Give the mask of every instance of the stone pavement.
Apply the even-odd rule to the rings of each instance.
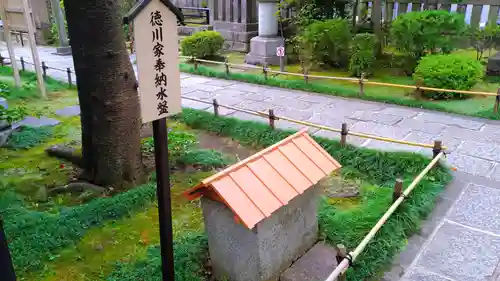
[[[236,106],[252,110],[265,110],[273,107],[276,114],[338,128],[346,121],[352,131],[429,144],[438,139],[449,148],[447,163],[457,168],[454,181],[441,196],[433,213],[422,229],[421,233],[410,238],[407,247],[395,261],[391,271],[387,272],[383,280],[392,281],[398,280],[411,281],[421,280],[434,281],[450,281],[473,280],[500,281],[500,271],[498,267],[500,254],[500,122],[463,116],[351,99],[347,99],[304,92],[185,74],[181,74],[182,96],[210,101],[216,98],[220,104]],[[411,151],[430,155],[432,150],[352,137],[347,137],[350,143],[360,146],[388,150]],[[52,54],[56,49],[49,47],[39,47],[40,58],[49,66],[64,70],[69,67],[73,69],[71,57],[62,57]],[[220,114],[246,119],[267,122],[262,118],[221,108]],[[183,99],[182,106],[211,111],[210,105]],[[338,139],[340,134],[317,129],[310,131],[316,135]],[[67,72],[49,69],[48,75],[66,82]],[[18,46],[15,51],[18,57],[23,56],[27,61],[31,56],[29,50]],[[277,127],[297,129],[302,126],[285,121],[277,121]],[[3,57],[7,57],[6,45],[0,44],[0,52]],[[64,109],[60,114],[72,114],[73,109]]]

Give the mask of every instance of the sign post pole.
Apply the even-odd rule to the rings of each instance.
[[[152,122],[155,153],[156,174],[160,237],[160,245],[162,260],[162,281],[174,281],[175,276],[174,265],[173,240],[170,182],[170,170],[168,156],[168,142],[167,117],[181,112],[181,100],[178,46],[177,23],[183,21],[182,13],[168,0],[141,0],[135,5],[124,19],[124,23],[135,25],[133,30],[138,72],[138,86],[142,123]]]
[[[3,221],[0,217],[0,272],[2,272],[2,280],[9,281],[16,281],[16,278],[14,269],[10,255],[10,253],[8,247],[7,239],[3,228]]]
[[[153,132],[155,155],[156,172],[157,192],[159,218],[160,236],[160,244],[162,259],[162,267],[163,281],[174,281],[174,268],[173,243],[172,215],[171,210],[170,176],[170,171],[168,159],[168,134],[166,118],[162,118],[153,121]]]

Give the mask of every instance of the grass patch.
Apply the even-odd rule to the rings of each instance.
[[[29,71],[20,71],[21,83],[21,87],[16,89],[13,77],[13,72],[11,67],[6,66],[2,66],[0,69],[0,83],[2,84],[1,89],[0,95],[8,100],[13,100],[34,98],[41,97],[38,90],[36,73]],[[46,77],[45,82],[45,86],[48,92],[55,92],[64,90],[68,89],[68,84],[57,80],[50,77]]]
[[[332,243],[342,243],[352,249],[358,244],[392,203],[392,187],[396,178],[402,178],[406,187],[428,164],[431,159],[417,154],[398,152],[385,152],[348,146],[344,149],[340,146],[339,142],[319,137],[315,137],[319,144],[343,165],[342,171],[343,177],[360,179],[365,183],[369,183],[372,187],[363,189],[363,196],[361,202],[357,203],[357,208],[336,207],[326,200],[322,202],[319,214],[320,229],[326,240]],[[352,281],[366,280],[383,271],[395,254],[403,248],[408,237],[417,231],[421,222],[431,211],[437,196],[451,179],[448,169],[438,165],[424,178],[409,198],[388,221],[358,260],[356,269],[350,269],[347,279]],[[266,124],[223,117],[217,117],[207,112],[190,109],[184,109],[182,114],[176,118],[191,127],[230,137],[245,145],[264,147],[274,144],[292,133],[288,131],[271,130]]]
[[[21,149],[29,149],[44,143],[49,139],[50,139],[53,133],[53,127],[49,126],[42,127],[35,128],[31,127],[22,127],[20,130],[13,133],[12,134],[5,145],[5,147],[16,150]]]
[[[436,101],[417,99],[412,95],[411,91],[391,87],[375,86],[366,86],[363,97],[358,95],[359,87],[354,83],[342,82],[323,79],[310,79],[307,84],[301,77],[289,76],[273,76],[269,75],[268,80],[261,74],[254,72],[230,72],[228,75],[224,70],[201,65],[195,70],[194,66],[190,64],[184,63],[180,65],[181,71],[204,76],[246,82],[250,83],[305,91],[337,96],[380,102],[418,108],[422,108],[445,112],[460,114],[491,119],[500,119],[500,114],[493,114],[494,97],[482,97],[478,96],[465,100],[456,100]],[[382,76],[376,79],[370,79],[374,81],[397,83],[410,85],[414,82],[408,77]],[[500,86],[496,84],[483,85],[477,90],[496,91],[489,88]],[[311,72],[311,74],[318,75],[331,75],[330,73],[320,72]],[[345,74],[341,74],[333,73],[337,76],[346,76]],[[294,70],[287,69],[293,72]]]

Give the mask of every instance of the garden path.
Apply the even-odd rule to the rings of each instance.
[[[382,278],[387,281],[415,281],[419,280],[440,281],[482,280],[487,281],[500,281],[500,121],[495,121],[372,102],[321,95],[305,92],[204,77],[182,73],[181,77],[182,95],[209,101],[216,98],[220,104],[236,106],[252,110],[265,110],[273,107],[276,114],[338,128],[342,122],[347,122],[352,131],[417,142],[430,143],[438,139],[449,148],[446,163],[458,169],[453,182],[440,197],[433,213],[423,226],[421,233],[410,238],[406,248],[394,262],[392,269]],[[430,155],[432,150],[352,137],[347,140],[355,145],[386,150],[398,150],[411,151]],[[55,49],[51,47],[38,47],[40,57],[48,66],[64,70],[73,67],[72,57],[54,56]],[[239,118],[267,122],[262,118],[221,108],[220,114]],[[212,110],[210,105],[183,99],[183,106],[205,110]],[[67,81],[67,72],[50,69],[46,72],[54,78]],[[340,134],[314,129],[311,134],[333,138],[338,138]],[[17,57],[23,56],[28,61],[31,57],[29,49],[20,47],[15,48]],[[276,125],[281,128],[297,129],[301,126],[285,121],[277,121]],[[8,56],[5,44],[0,44],[0,52],[3,57]]]

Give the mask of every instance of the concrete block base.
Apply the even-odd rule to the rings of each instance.
[[[494,76],[500,76],[500,53],[499,51],[496,55],[488,59],[487,68],[487,75]]]
[[[318,243],[305,254],[296,261],[294,263],[291,267],[284,271],[279,280],[282,281],[312,281],[325,280],[337,266],[336,255],[337,253],[335,248],[322,242]]]
[[[221,21],[214,21],[213,26],[213,30],[217,31],[223,36],[225,40],[225,44],[230,50],[242,52],[248,52],[250,49],[250,42],[251,38],[257,36],[257,23],[237,23]]]
[[[52,54],[63,56],[68,56],[72,55],[71,46],[65,46],[61,47],[57,47],[56,49],[56,52]]]
[[[270,65],[280,65],[280,58],[276,55],[276,51],[277,47],[284,46],[284,39],[281,37],[264,37],[258,36],[251,39],[250,44],[250,52],[246,56],[245,62],[249,64],[257,65],[261,65],[265,64]]]

